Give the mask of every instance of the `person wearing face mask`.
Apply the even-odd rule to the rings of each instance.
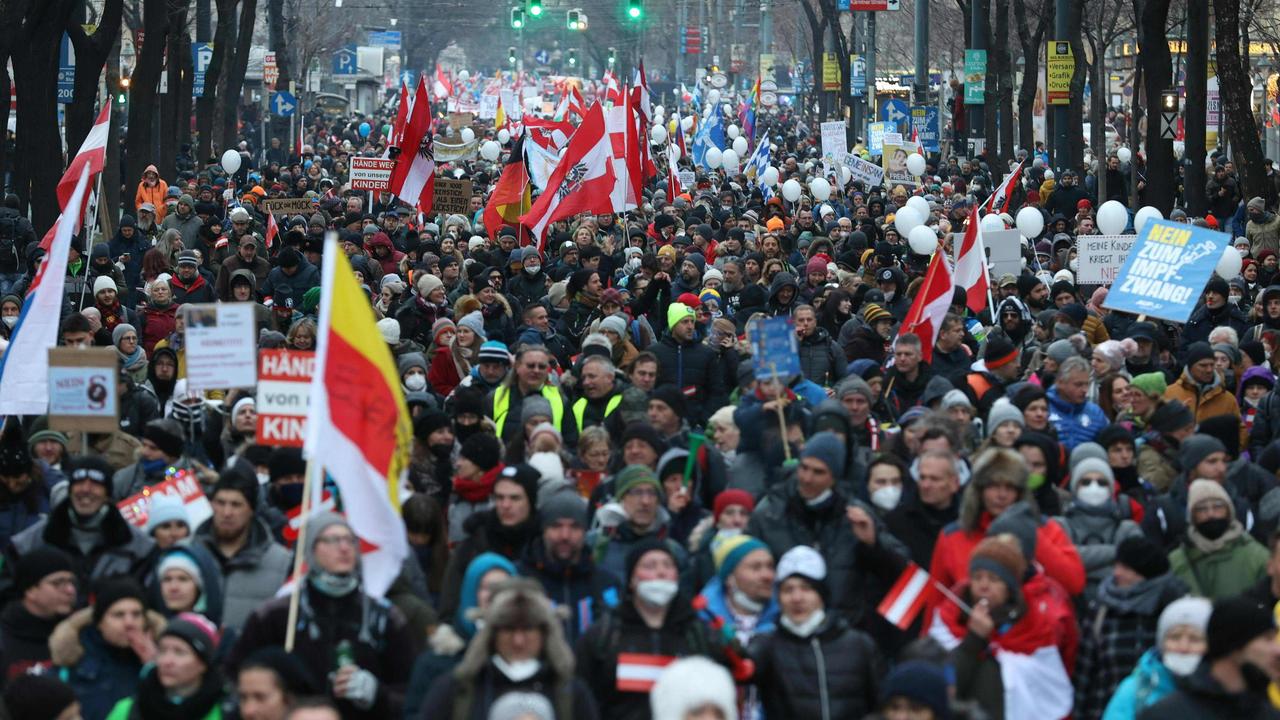
[[[873,459],[868,466],[866,485],[867,498],[879,517],[884,520],[899,505],[903,495],[904,481],[908,474],[907,467],[894,455],[882,454]]]
[[[826,611],[826,600],[830,595],[825,561],[814,548],[802,545],[789,550],[782,558],[777,567],[777,595],[782,611],[775,632],[758,635],[752,642],[751,654],[756,663],[755,681],[767,718],[860,718],[877,706],[879,681],[883,674],[881,654],[869,635],[851,628],[839,615]]]
[[[537,693],[554,705],[556,718],[567,720],[591,720],[597,717],[596,707],[583,680],[574,675],[574,659],[554,610],[536,582],[526,579],[510,579],[494,588],[492,601],[483,614],[484,623],[453,672],[441,676],[434,682],[423,703],[423,718],[446,717],[487,717],[496,699],[508,693]]]
[[[705,622],[721,625],[726,637],[731,635],[738,644],[746,648],[754,637],[772,631],[779,617],[779,607],[774,596],[775,565],[773,555],[766,545],[753,537],[741,534],[714,542],[712,551],[718,573],[701,589],[693,604]],[[758,699],[750,698],[752,705]]]
[[[1106,461],[1095,457],[1088,457],[1073,463],[1069,487],[1073,498],[1057,521],[1061,524],[1076,547],[1084,566],[1087,577],[1085,599],[1093,599],[1099,584],[1112,574],[1117,548],[1124,540],[1143,534],[1138,525],[1128,517],[1128,504],[1117,503],[1113,471]]]
[[[414,392],[426,392],[428,384],[427,379],[428,364],[424,356],[420,353],[406,353],[398,358],[397,364],[402,384],[403,391],[407,393]]]
[[[688,544],[690,559],[682,578],[682,585],[687,588],[702,588],[716,575],[716,569],[713,550],[726,541],[742,535],[755,506],[755,501],[751,493],[738,489],[726,489],[716,495],[713,504],[713,512],[699,523],[690,534]]]
[[[1099,717],[1118,686],[1142,662],[1141,654],[1152,645],[1158,645],[1160,616],[1165,607],[1187,593],[1186,585],[1170,573],[1167,559],[1161,547],[1142,535],[1125,539],[1117,546],[1114,570],[1100,584],[1097,595],[1082,618],[1081,642],[1074,676],[1076,683],[1075,717]]]
[[[721,636],[699,619],[687,595],[681,593],[678,581],[678,561],[671,548],[656,538],[646,538],[632,547],[626,558],[626,593],[617,610],[595,623],[577,643],[577,673],[586,683],[598,704],[601,716],[616,720],[646,720],[650,717],[649,692],[655,681],[646,671],[655,664],[662,665],[675,658],[702,655],[725,666],[728,661]]]
[[[540,300],[545,296],[547,291],[548,279],[543,267],[541,257],[536,246],[529,246],[518,251],[521,264],[520,272],[507,283],[507,291],[512,295],[525,307]],[[516,258],[513,250],[513,263]]]
[[[460,447],[449,416],[441,410],[429,410],[414,420],[414,438],[409,471],[410,482],[416,492],[430,495],[443,505],[448,503],[450,493],[454,453]]]
[[[1194,720],[1205,718],[1276,718],[1277,711],[1268,699],[1268,684],[1280,659],[1280,644],[1276,639],[1276,627],[1272,609],[1247,598],[1231,597],[1214,601],[1206,628],[1207,646],[1197,668],[1178,683],[1178,689],[1138,714],[1139,720],[1154,720],[1173,717]]]
[[[1195,594],[1213,599],[1236,595],[1248,589],[1265,575],[1269,554],[1263,546],[1246,533],[1237,516],[1234,502],[1220,483],[1214,480],[1198,479],[1190,484],[1187,494],[1187,528],[1181,544],[1169,556],[1173,572],[1189,586]]]
[[[1159,615],[1154,646],[1146,650],[1130,674],[1117,687],[1102,716],[1103,720],[1131,720],[1139,713],[1177,690],[1176,682],[1191,675],[1197,668],[1207,648],[1207,628],[1213,608],[1212,603],[1205,598],[1185,597],[1168,604]]]
[[[130,497],[148,487],[164,481],[169,468],[190,470],[194,467],[185,452],[185,438],[181,426],[171,418],[151,420],[143,428],[141,446],[137,462],[116,472],[113,477],[112,498],[117,501]]]

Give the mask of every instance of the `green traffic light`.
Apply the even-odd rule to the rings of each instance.
[[[543,11],[542,3],[541,0],[532,0],[529,5],[528,11],[532,16],[537,17],[541,15]]]
[[[628,9],[628,14],[631,19],[639,19],[642,13],[641,8],[637,5],[631,5]]]

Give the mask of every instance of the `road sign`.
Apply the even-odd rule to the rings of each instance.
[[[909,121],[909,107],[906,100],[894,98],[884,100],[880,115],[881,119],[900,129]]]
[[[851,65],[850,78],[851,93],[853,97],[861,97],[865,95],[866,89],[866,62],[859,55],[852,55],[850,61]]]
[[[368,36],[370,46],[381,47],[392,49],[398,49],[401,47],[402,35],[400,31],[392,30],[384,30],[382,31],[369,31]]]
[[[279,69],[276,60],[276,54],[273,52],[266,52],[264,56],[263,73],[263,81],[265,86],[269,89],[274,90],[279,80]]]
[[[285,91],[278,91],[272,94],[270,105],[273,114],[282,117],[290,117],[295,114],[297,107],[297,100],[293,95]]]
[[[540,65],[546,65],[550,59],[550,53],[545,49],[538,49],[533,56],[534,60]]]
[[[876,11],[884,11],[889,9],[887,0],[851,0],[849,9],[855,12]]]
[[[74,91],[75,67],[75,57],[74,48],[67,34],[63,32],[59,55],[59,64],[57,84],[57,103],[66,104],[72,102]]]
[[[358,74],[358,55],[355,45],[347,45],[335,52],[332,59],[332,75],[339,76],[348,76]]]
[[[379,158],[363,157],[351,157],[350,162],[349,180],[351,189],[380,191],[389,189],[391,175],[396,163],[395,160]]]
[[[193,97],[203,97],[205,88],[205,78],[207,70],[211,62],[214,49],[214,43],[192,42],[193,64]]]
[[[311,379],[314,372],[315,356],[313,352],[276,349],[260,351],[256,404],[258,409],[255,441],[262,445],[302,447],[305,437],[306,420],[308,411]]]
[[[1165,112],[1161,111],[1161,132],[1160,139],[1165,140],[1177,140],[1177,128],[1178,112]]]

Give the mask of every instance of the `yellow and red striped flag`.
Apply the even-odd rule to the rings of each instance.
[[[336,483],[347,520],[361,540],[364,592],[380,598],[401,571],[401,563],[408,555],[408,545],[400,513],[399,490],[402,476],[408,465],[412,436],[412,425],[392,354],[378,331],[369,301],[357,284],[352,267],[337,243],[336,233],[325,240],[315,372],[312,381],[304,452],[311,462],[320,464]]]

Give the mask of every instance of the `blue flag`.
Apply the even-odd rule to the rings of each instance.
[[[695,165],[712,170],[716,169],[705,162],[706,151],[713,147],[722,151],[725,143],[725,137],[722,119],[717,108],[699,124],[698,130],[695,136],[692,151],[692,158]]]

